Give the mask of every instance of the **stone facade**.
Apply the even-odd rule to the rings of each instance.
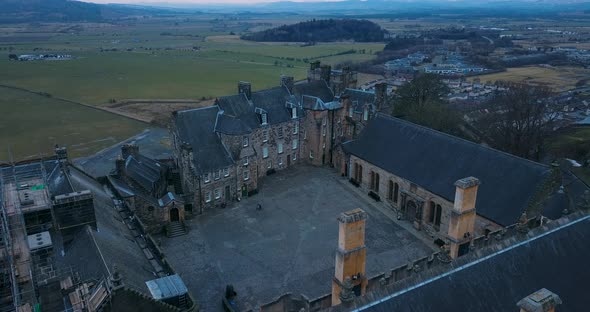
[[[359,158],[353,155],[348,155],[338,167],[342,175],[349,177],[351,181],[367,192],[372,192],[378,196],[379,200],[385,203],[397,214],[399,219],[408,221],[418,230],[423,231],[430,237],[440,239],[446,243],[450,242],[448,234],[453,212],[454,203],[447,200],[409,181],[397,176]],[[474,235],[484,235],[488,232],[497,230],[500,226],[478,215],[475,220]]]

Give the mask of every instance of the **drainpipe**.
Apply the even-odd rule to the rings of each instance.
[[[329,112],[331,115],[331,124],[330,143],[330,166],[333,167],[334,167],[333,160],[333,151],[335,134],[334,131],[334,111],[329,111]]]

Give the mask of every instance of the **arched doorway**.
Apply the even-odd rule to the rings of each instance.
[[[178,222],[179,220],[179,212],[178,208],[171,208],[169,214],[170,212],[170,222]]]
[[[411,200],[407,202],[406,206],[405,217],[407,221],[413,222],[416,218],[417,207],[416,203],[412,200]]]

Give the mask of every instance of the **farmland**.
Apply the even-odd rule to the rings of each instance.
[[[590,70],[577,67],[564,67],[542,66],[527,66],[525,67],[509,68],[503,72],[472,77],[471,80],[478,78],[482,82],[508,81],[509,82],[523,82],[535,85],[547,86],[555,89],[559,91],[564,91],[574,88],[580,80],[587,79],[590,74]]]
[[[99,107],[147,121],[160,121],[169,116],[171,110],[209,105],[215,97],[235,93],[237,82],[241,80],[251,81],[254,91],[277,85],[281,74],[294,76],[296,80],[305,78],[309,60],[317,60],[333,65],[343,62],[368,60],[383,49],[384,43],[355,43],[351,42],[323,43],[307,46],[295,43],[260,43],[240,40],[239,34],[247,30],[260,30],[286,23],[294,23],[306,18],[294,17],[238,20],[207,16],[193,16],[150,19],[116,23],[32,24],[0,25],[0,85],[22,88],[48,96],[1,88],[0,115],[0,160],[8,159],[6,146],[10,146],[16,159],[31,157],[40,152],[48,152],[54,143],[69,145],[73,156],[86,156],[145,129],[145,124],[105,112],[58,100],[63,99]],[[8,54],[39,54],[60,53],[73,55],[73,60],[17,62],[8,60]],[[143,106],[134,99],[143,99],[149,108]],[[176,99],[181,103],[170,104],[170,99]],[[160,104],[152,100],[164,100]]]
[[[137,121],[122,117],[118,115],[87,107],[23,91],[0,87],[0,143],[0,162],[10,160],[8,151],[10,150],[14,160],[31,158],[39,155],[52,153],[54,144],[67,145],[72,157],[78,157],[92,154],[100,150],[123,140],[145,129],[149,125]]]

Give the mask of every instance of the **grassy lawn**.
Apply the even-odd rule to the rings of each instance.
[[[514,82],[524,82],[536,85],[543,85],[551,87],[557,90],[565,90],[572,89],[579,80],[587,78],[590,74],[590,70],[576,67],[553,67],[531,66],[524,67],[508,68],[505,72],[476,76],[468,78],[471,80],[478,78],[483,82],[507,81]]]
[[[70,157],[87,156],[123,140],[143,130],[149,125],[106,112],[17,90],[9,89],[0,87],[0,148],[0,161],[9,161],[8,148],[12,151],[13,159],[18,160],[35,157],[41,153],[51,154],[55,143],[69,147]]]

